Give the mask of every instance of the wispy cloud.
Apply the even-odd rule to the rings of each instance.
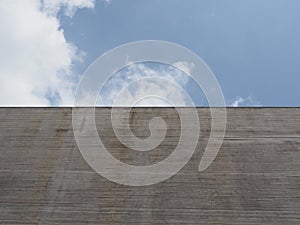
[[[97,103],[101,105],[111,105],[115,104],[125,106],[130,106],[134,104],[137,106],[165,106],[172,105],[181,106],[192,105],[184,90],[189,78],[186,74],[172,66],[156,63],[139,63],[137,64],[133,64],[114,75],[106,84],[101,93],[101,97]],[[188,69],[186,65],[186,70]]]
[[[237,97],[230,102],[233,102],[229,105],[232,107],[251,106],[261,106],[261,103],[255,100],[250,96],[249,96],[245,98],[239,96]]]
[[[184,61],[179,61],[173,64],[173,66],[174,66],[185,72],[186,74],[191,75],[192,72],[195,65],[192,63],[191,63]]]
[[[84,8],[93,8],[95,4],[95,0],[42,0],[41,3],[41,8],[43,12],[48,14],[48,15],[56,17],[59,11],[63,11],[64,14],[71,17],[73,16],[77,9]],[[107,2],[107,1],[108,0],[104,1]]]

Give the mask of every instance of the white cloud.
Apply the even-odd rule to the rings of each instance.
[[[97,104],[104,105],[130,106],[134,105],[139,106],[167,106],[171,105],[180,106],[184,106],[191,105],[191,101],[184,91],[184,88],[188,81],[188,77],[181,71],[171,66],[155,64],[150,65],[145,63],[140,63],[136,64],[133,64],[122,70],[113,76],[106,84],[101,93],[101,97]]]
[[[64,36],[64,32],[60,27],[60,22],[57,17],[57,14],[62,7],[64,11],[69,17],[75,13],[76,9],[86,7],[90,8],[94,6],[94,0],[45,0],[42,2],[38,0],[2,0],[0,3],[0,12],[1,16],[0,25],[1,29],[0,34],[0,105],[49,105],[52,101],[65,105],[69,105],[73,103],[73,83],[71,82],[72,70],[72,65],[75,60],[81,58],[78,49],[72,44],[67,42]]]
[[[118,97],[114,103],[118,106],[167,106],[175,105],[178,106],[184,106],[188,105],[188,100],[185,96],[183,92],[175,85],[167,80],[161,79],[157,77],[153,79],[142,79],[133,84],[129,89],[124,89]]]
[[[192,70],[193,72],[194,65],[195,64],[184,61],[179,61],[173,64],[173,66],[174,66],[185,72],[187,74],[191,76]]]
[[[73,16],[77,9],[84,8],[93,8],[95,3],[95,0],[42,0],[42,11],[46,13],[51,16],[56,16],[57,14],[61,9],[64,10],[64,13],[69,16]]]
[[[252,100],[254,99],[250,96],[249,96],[245,98],[238,96],[240,97],[236,97],[232,102],[230,106],[234,107],[247,106],[261,106],[261,105],[258,101]]]
[[[245,101],[242,97],[237,97],[233,102],[231,105],[233,107],[237,107]]]

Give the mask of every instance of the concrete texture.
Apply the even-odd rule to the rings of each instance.
[[[0,224],[207,224],[250,225],[254,224],[291,225],[300,225],[300,108],[228,108],[228,124],[224,142],[215,162],[204,172],[198,173],[198,165],[208,139],[210,128],[210,111],[206,108],[198,108],[201,127],[201,134],[196,151],[189,163],[177,174],[164,182],[144,187],[133,187],[120,185],[107,180],[92,170],[83,159],[74,140],[71,120],[72,108],[0,108]],[[109,123],[110,115],[110,108],[96,108],[96,121],[98,130],[104,143],[115,157],[130,164],[145,165],[157,162],[169,155],[177,144],[180,131],[179,117],[173,108],[136,108],[132,110],[131,120],[132,131],[141,138],[149,136],[148,121],[154,116],[162,116],[168,126],[167,137],[156,150],[148,152],[137,152],[126,148],[117,140]]]

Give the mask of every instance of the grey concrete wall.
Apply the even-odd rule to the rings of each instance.
[[[199,173],[197,169],[208,138],[210,127],[210,114],[207,108],[198,108],[201,127],[201,136],[195,153],[189,163],[176,175],[161,183],[144,187],[133,187],[120,185],[107,180],[92,170],[83,159],[74,140],[71,121],[72,108],[0,108],[0,224],[228,224],[232,225],[273,224],[300,225],[300,108],[229,108],[227,129],[223,145],[215,161],[205,172]],[[97,108],[96,113],[96,122],[105,144],[116,158],[131,164],[150,164],[159,161],[171,153],[178,141],[179,129],[178,116],[172,108],[139,108],[133,109],[131,120],[133,132],[141,137],[149,135],[146,123],[150,117],[159,115],[164,117],[169,128],[166,138],[157,150],[149,152],[144,155],[126,148],[115,138],[109,122],[110,108]]]

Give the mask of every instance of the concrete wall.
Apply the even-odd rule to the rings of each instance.
[[[199,173],[197,169],[208,138],[210,127],[210,114],[207,108],[198,108],[202,133],[196,151],[189,163],[177,174],[164,182],[144,187],[133,187],[120,185],[107,180],[92,170],[83,159],[74,140],[71,120],[72,108],[0,108],[0,224],[207,224],[228,224],[232,225],[273,224],[300,225],[300,108],[229,108],[227,129],[223,145],[215,161],[205,172]],[[133,132],[142,137],[149,135],[146,122],[153,116],[162,116],[170,128],[166,138],[156,151],[152,151],[144,155],[125,148],[114,136],[109,122],[110,116],[110,108],[96,108],[96,122],[105,144],[116,158],[129,163],[141,165],[155,163],[170,154],[178,142],[179,130],[178,116],[173,108],[137,108],[132,111],[131,120]]]

